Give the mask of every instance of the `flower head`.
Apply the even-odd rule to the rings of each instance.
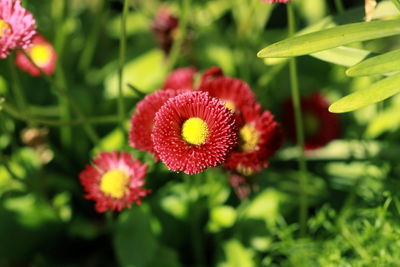
[[[103,152],[93,159],[94,166],[88,164],[85,169],[79,175],[80,181],[83,186],[86,193],[85,198],[96,201],[96,210],[99,212],[104,212],[107,210],[115,210],[120,211],[125,208],[130,208],[132,203],[141,204],[141,198],[148,194],[149,190],[142,188],[145,182],[145,177],[147,169],[147,165],[141,163],[133,158],[130,154],[123,152],[119,154],[117,152],[107,153]]]
[[[131,122],[131,126],[129,134],[129,141],[131,146],[141,150],[146,151],[150,153],[155,153],[153,146],[153,142],[151,138],[151,134],[154,124],[154,117],[157,112],[161,107],[169,98],[174,97],[183,92],[185,92],[181,90],[160,90],[148,95],[136,105],[136,110],[132,117]],[[154,158],[157,158],[156,154]]]
[[[21,6],[20,0],[0,0],[0,58],[6,58],[10,51],[14,49],[20,48],[25,49],[31,44],[31,40],[35,33],[36,26],[35,25],[35,20],[31,14]]]
[[[249,175],[262,170],[262,168],[268,166],[268,158],[274,155],[278,148],[281,146],[283,138],[279,124],[274,120],[274,116],[268,111],[261,112],[261,107],[257,104],[256,106],[245,108],[243,112],[244,123],[239,130],[239,144],[224,163],[225,167],[243,175]]]
[[[190,91],[194,90],[194,78],[197,72],[196,68],[190,67],[186,67],[184,68],[180,68],[175,70],[170,73],[165,81],[163,86],[162,89],[165,90],[183,90]]]
[[[188,174],[194,174],[202,171],[209,167],[214,167],[224,162],[226,158],[237,142],[237,137],[235,119],[229,110],[217,99],[212,97],[207,92],[189,92],[177,96],[168,100],[160,109],[156,114],[152,136],[154,145],[154,149],[161,160],[173,171],[183,171]]]
[[[168,54],[172,46],[174,32],[178,26],[179,22],[178,18],[172,15],[170,11],[167,7],[161,7],[158,11],[154,19],[151,24],[151,28],[160,45],[162,50],[167,54]]]
[[[337,114],[328,112],[329,104],[323,96],[317,92],[307,97],[302,97],[300,105],[301,105],[303,116],[303,120],[305,136],[305,149],[309,150],[318,148],[323,146],[332,140],[339,137],[340,129],[339,119]],[[283,106],[284,107],[283,122],[287,131],[286,133],[290,139],[295,140],[296,138],[295,122],[293,112],[293,106],[291,101],[286,101]]]
[[[205,77],[204,81],[198,90],[208,92],[212,96],[217,98],[228,108],[236,115],[236,119],[240,122],[241,118],[240,112],[247,107],[254,107],[256,104],[256,99],[254,94],[248,85],[248,84],[238,79],[233,78],[224,76],[218,77],[214,79],[211,79],[211,75]]]
[[[54,72],[57,56],[52,44],[45,40],[43,36],[38,34],[33,37],[32,44],[29,48],[25,49],[26,52],[34,63],[39,67],[46,73],[50,75]],[[40,72],[34,64],[21,52],[17,50],[15,62],[18,67],[23,70],[29,73],[33,76],[40,76]]]

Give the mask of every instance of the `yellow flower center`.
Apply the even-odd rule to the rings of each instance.
[[[47,64],[50,60],[51,56],[51,53],[50,48],[44,45],[38,45],[38,44],[33,46],[32,47],[30,50],[30,54],[33,61],[39,66],[43,66]]]
[[[105,195],[109,195],[115,198],[122,198],[126,192],[129,181],[129,176],[126,172],[119,170],[115,169],[107,172],[102,176],[100,184],[100,189]]]
[[[227,107],[233,114],[236,110],[236,107],[234,103],[232,101],[228,100],[223,100],[223,102],[226,108]]]
[[[249,152],[254,151],[256,147],[259,140],[259,135],[257,131],[253,125],[247,124],[240,129],[241,148],[243,152]]]
[[[244,166],[245,165],[239,164],[238,165],[236,168],[236,171],[241,174],[247,176],[253,175],[254,171],[252,168]]]
[[[3,33],[3,31],[10,29],[10,25],[6,22],[4,20],[0,19],[0,38],[2,37]]]
[[[183,123],[182,128],[181,134],[184,140],[190,144],[197,145],[203,144],[206,140],[209,132],[208,129],[207,123],[203,120],[199,118],[195,117],[187,120]]]
[[[313,136],[317,133],[318,133],[320,126],[320,124],[317,117],[314,114],[307,112],[304,115],[304,124],[306,136]]]

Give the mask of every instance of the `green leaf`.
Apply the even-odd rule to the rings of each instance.
[[[222,267],[251,267],[255,266],[254,259],[255,254],[253,250],[247,248],[237,240],[236,239],[232,239],[224,244],[223,249],[225,253],[226,258],[226,262],[221,263],[217,266]]]
[[[392,106],[381,112],[370,121],[366,130],[365,136],[368,138],[375,138],[382,134],[383,133],[389,131],[394,131],[400,128],[400,117],[399,106],[397,105],[392,105]]]
[[[343,66],[352,66],[360,62],[372,53],[366,50],[354,48],[343,46],[338,47],[334,48],[314,53],[309,55],[320,60],[331,63]]]
[[[376,56],[363,61],[347,70],[346,73],[349,76],[364,76],[378,74],[383,74],[398,71],[400,71],[400,49],[393,51],[389,52],[382,55]]]
[[[365,89],[362,89],[355,92],[342,98],[334,103],[329,107],[329,112],[340,113],[347,112],[355,110],[373,103],[379,102],[387,98],[392,96],[400,91],[400,74],[398,74],[393,76],[386,78],[380,81]]]
[[[120,266],[146,266],[154,258],[157,247],[156,239],[151,228],[149,214],[143,211],[141,207],[136,207],[136,206],[126,212],[122,213],[119,217],[114,238],[114,247]]]
[[[320,31],[310,33],[286,39],[268,46],[258,52],[257,56],[262,58],[265,57],[290,57],[310,54],[313,53],[350,43],[380,38],[400,34],[400,20],[390,20],[388,21],[377,21],[356,23],[344,25]]]

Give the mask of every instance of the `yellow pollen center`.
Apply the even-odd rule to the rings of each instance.
[[[3,33],[3,31],[10,29],[10,25],[6,22],[4,20],[0,19],[0,38],[2,37]]]
[[[190,144],[197,145],[203,144],[205,142],[209,132],[208,129],[207,123],[203,120],[199,118],[195,117],[187,120],[183,123],[182,128],[181,134],[184,140]]]
[[[129,181],[129,176],[126,172],[119,170],[115,169],[107,172],[102,176],[100,184],[100,190],[106,195],[113,196],[111,197],[118,198],[122,198],[126,192]]]
[[[32,47],[30,50],[30,54],[33,61],[39,66],[43,66],[47,64],[50,60],[51,56],[51,53],[50,48],[44,45],[38,45],[38,44],[33,46]]]
[[[259,135],[257,131],[253,125],[247,124],[240,129],[241,148],[243,152],[249,152],[255,150],[256,147],[259,140]]]
[[[236,107],[234,103],[235,102],[233,102],[229,100],[223,100],[223,102],[226,108],[227,107],[233,114],[236,110]]]

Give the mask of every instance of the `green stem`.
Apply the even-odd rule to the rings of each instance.
[[[398,0],[391,0],[392,2],[396,7],[400,12],[400,1]]]
[[[85,116],[80,109],[78,105],[70,98],[65,89],[61,87],[56,83],[54,79],[46,73],[39,67],[36,64],[31,58],[24,50],[20,50],[27,58],[38,70],[43,78],[47,80],[48,82],[52,87],[60,96],[66,100],[74,112],[77,116],[79,120],[86,121],[86,117]],[[92,142],[95,144],[99,141],[99,138],[96,133],[93,127],[89,124],[84,124],[83,126],[85,131]]]
[[[186,35],[190,5],[190,0],[182,0],[182,5],[181,14],[179,22],[179,34],[176,39],[172,46],[168,60],[167,68],[167,72],[169,72],[174,68],[179,57],[181,53],[181,51],[182,45],[185,39]]]
[[[305,158],[304,153],[304,133],[302,116],[302,112],[300,102],[299,84],[298,81],[296,59],[292,57],[289,61],[290,81],[292,98],[294,113],[296,128],[296,136],[299,153],[298,161],[300,173],[299,178],[299,203],[300,207],[299,210],[300,232],[300,236],[305,236],[306,232],[306,226],[308,214],[308,209],[307,190],[306,192],[307,184],[307,167]],[[295,19],[292,3],[287,3],[288,24],[289,36],[293,36],[296,30]]]
[[[15,70],[14,58],[10,56],[8,59],[9,64],[9,68],[13,85],[12,87],[13,89],[16,102],[17,105],[20,110],[24,110],[22,111],[25,112],[27,106],[27,102],[24,95],[22,91],[22,89],[18,75],[16,69]]]
[[[334,1],[336,9],[337,10],[339,14],[344,12],[345,9],[343,4],[342,1],[343,0],[336,0]]]
[[[94,117],[82,119],[72,120],[55,120],[39,118],[33,117],[16,109],[16,108],[9,104],[5,103],[0,103],[1,108],[10,115],[17,119],[27,122],[33,122],[39,124],[56,127],[70,125],[79,125],[87,123],[90,124],[100,124],[115,123],[119,121],[118,117],[114,116],[108,116]]]
[[[119,59],[119,69],[118,92],[118,114],[120,121],[122,127],[123,122],[125,118],[125,108],[124,104],[123,85],[123,77],[126,49],[126,23],[129,7],[129,0],[124,0],[123,11],[121,21],[121,34],[120,38]]]

